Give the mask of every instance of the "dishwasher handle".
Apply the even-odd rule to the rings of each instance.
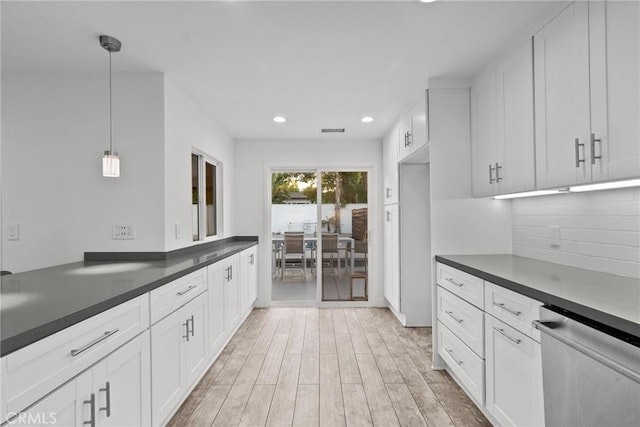
[[[541,332],[563,343],[596,361],[604,365],[635,382],[640,383],[640,374],[630,369],[592,349],[574,340],[570,339],[555,331],[552,326],[558,323],[554,322],[545,322],[536,320],[532,322],[532,326]]]

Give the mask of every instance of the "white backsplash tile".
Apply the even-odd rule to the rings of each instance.
[[[636,278],[640,278],[640,188],[567,194],[512,200],[513,237],[513,254],[542,260]],[[550,226],[560,226],[560,246],[551,246]]]

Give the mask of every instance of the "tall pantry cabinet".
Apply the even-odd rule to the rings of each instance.
[[[431,310],[429,223],[428,122],[427,94],[425,91],[402,117],[383,141],[383,152],[384,210],[383,214],[384,266],[384,297],[394,313],[404,326],[431,326]]]

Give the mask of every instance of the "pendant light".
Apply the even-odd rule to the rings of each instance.
[[[121,49],[121,42],[115,38],[105,35],[101,35],[99,38],[100,44],[109,54],[109,150],[105,150],[103,160],[103,177],[120,177],[120,160],[117,152],[113,151],[112,136],[112,77],[111,56],[112,52],[119,52]]]

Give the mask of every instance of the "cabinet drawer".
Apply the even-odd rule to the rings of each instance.
[[[150,292],[151,323],[153,324],[165,317],[206,290],[206,268],[203,268],[173,281]]]
[[[484,358],[483,327],[484,315],[482,311],[439,286],[437,288],[437,318],[444,324],[459,338],[477,354]]]
[[[449,330],[445,325],[438,321],[438,331],[439,353],[470,395],[478,402],[480,406],[484,406],[484,360],[478,356]]]
[[[6,356],[2,361],[3,392],[2,419],[10,412],[17,412],[22,410],[110,353],[148,328],[149,324],[149,297],[145,294],[65,329]]]
[[[486,312],[497,318],[526,335],[540,341],[540,332],[531,326],[532,321],[539,318],[539,308],[543,303],[500,286],[489,282],[485,282],[485,290]]]
[[[481,309],[484,309],[484,284],[483,280],[451,267],[438,263],[437,266],[437,284],[441,286],[470,303]]]

